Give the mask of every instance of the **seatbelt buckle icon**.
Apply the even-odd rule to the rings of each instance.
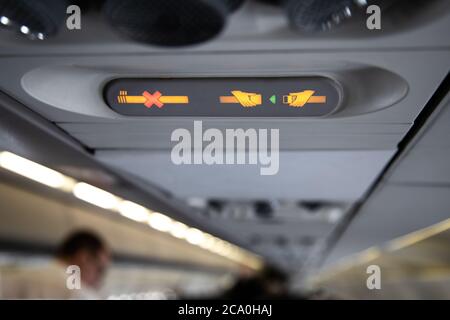
[[[306,90],[299,92],[289,93],[289,95],[284,95],[283,98],[283,104],[286,104],[292,107],[302,107],[304,106],[308,103],[326,103],[326,96],[314,96],[315,91],[313,90]]]

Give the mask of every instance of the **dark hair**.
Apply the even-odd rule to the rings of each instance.
[[[259,276],[266,280],[272,280],[276,281],[285,282],[289,279],[288,278],[287,274],[278,268],[273,266],[266,266],[262,271],[261,269]]]
[[[76,254],[81,250],[86,250],[95,255],[100,251],[106,249],[106,247],[102,239],[97,235],[90,231],[82,230],[71,233],[62,243],[59,247],[56,252],[56,257],[70,257]]]

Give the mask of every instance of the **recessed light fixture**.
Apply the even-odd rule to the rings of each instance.
[[[28,34],[30,33],[30,29],[26,26],[21,26],[20,28],[20,32],[24,34]]]
[[[63,25],[66,17],[66,10],[69,5],[68,0],[0,0],[0,26],[7,27],[8,30],[14,32],[31,40],[43,40],[56,34],[61,26]]]
[[[9,18],[5,16],[1,16],[0,19],[0,24],[6,26],[8,26],[10,24],[10,20]]]

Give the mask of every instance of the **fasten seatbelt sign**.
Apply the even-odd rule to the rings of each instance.
[[[341,87],[333,80],[323,77],[293,77],[271,78],[185,78],[169,79],[165,78],[135,79],[116,79],[107,84],[105,88],[105,99],[110,108],[122,115],[130,116],[167,117],[259,117],[322,117],[332,113],[338,109],[343,95]]]

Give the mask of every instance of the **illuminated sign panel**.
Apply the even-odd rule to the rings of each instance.
[[[178,116],[207,117],[318,117],[328,115],[337,109],[343,96],[339,86],[332,80],[322,77],[286,77],[284,78],[211,78],[116,79],[107,84],[105,91],[105,98],[108,105],[119,114],[130,116]]]

